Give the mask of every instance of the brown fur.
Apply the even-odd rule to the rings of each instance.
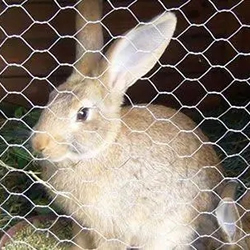
[[[133,40],[136,45],[143,46],[141,36],[151,34],[156,35],[153,40],[153,55],[138,57],[125,39],[115,44],[107,54],[108,60],[100,61],[97,66],[89,75],[93,77],[83,79],[75,73],[59,88],[59,92],[52,93],[48,107],[42,114],[35,128],[36,132],[33,137],[32,144],[35,149],[42,151],[42,155],[51,161],[44,162],[43,178],[53,187],[57,202],[65,211],[76,219],[80,226],[86,226],[88,230],[76,236],[76,243],[85,248],[112,249],[125,249],[130,246],[139,247],[145,249],[187,249],[199,224],[197,217],[199,213],[213,210],[217,204],[215,197],[215,189],[222,177],[218,158],[208,140],[192,120],[182,113],[172,109],[155,105],[121,108],[123,93],[133,82],[152,68],[167,46],[172,36],[176,22],[174,14],[166,14],[154,20],[158,28],[167,33],[164,39],[153,26],[142,26],[128,33],[129,40]],[[81,107],[89,107],[89,120],[76,122],[76,114]],[[132,54],[127,63],[128,70],[116,65],[130,53]],[[144,50],[151,50],[150,43],[146,43]],[[128,68],[136,61],[136,70]],[[75,232],[79,232],[79,228],[75,227]]]
[[[100,22],[102,14],[102,0],[83,0],[78,3],[77,7],[76,20],[76,34],[77,39],[76,48],[76,70],[84,75],[88,74],[89,72],[94,66],[96,62],[100,57],[100,53],[98,53],[102,48],[103,44],[103,40],[102,27],[99,22]]]

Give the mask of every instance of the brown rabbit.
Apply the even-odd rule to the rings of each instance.
[[[176,25],[176,16],[172,13],[163,13],[147,23],[134,28],[113,44],[104,57],[100,59],[96,56],[84,57],[80,60],[91,60],[90,69],[87,61],[83,61],[65,83],[51,93],[49,102],[35,127],[32,142],[33,148],[41,152],[42,156],[48,160],[44,162],[43,177],[51,186],[58,203],[82,228],[82,232],[76,230],[75,245],[82,249],[125,249],[129,247],[152,250],[169,249],[185,249],[189,247],[199,222],[197,215],[203,212],[212,211],[218,203],[215,197],[215,189],[222,177],[218,158],[210,143],[193,121],[182,113],[173,109],[156,105],[141,105],[130,107],[121,107],[125,91],[154,66],[165,50],[173,35]],[[89,36],[93,41],[96,35],[89,30]],[[85,0],[86,4],[93,2]]]
[[[250,249],[250,190],[248,190],[238,204],[235,197],[237,184],[236,182],[229,182],[225,187],[222,195],[222,199],[218,206],[216,210],[216,215],[218,223],[221,228],[223,235],[224,242],[226,243],[224,246],[225,249],[243,249],[245,250]]]
[[[238,202],[236,202],[236,191],[239,184],[238,182],[233,180],[234,181],[228,181],[224,188],[222,189],[221,194],[221,200],[215,210],[214,213],[217,220],[213,221],[208,217],[203,220],[201,224],[201,227],[209,228],[210,237],[202,237],[197,239],[194,244],[192,244],[193,249],[201,250],[222,249],[226,249],[230,250],[237,249],[242,249],[246,250],[250,249],[250,193],[249,189],[245,194],[242,199]]]

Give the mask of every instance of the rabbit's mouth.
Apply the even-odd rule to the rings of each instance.
[[[60,149],[59,153],[55,148],[52,152],[49,150],[45,150],[41,153],[40,154],[38,158],[36,159],[41,160],[46,160],[52,162],[59,162],[64,161],[67,157],[68,159],[68,153],[65,147],[64,152],[63,154],[61,151],[63,149]]]
[[[81,144],[76,141],[72,142],[69,146],[69,150],[71,154],[82,155],[82,154],[86,154],[87,152],[87,148]]]
[[[87,149],[81,145],[78,145],[77,147],[74,145],[68,145],[65,147],[63,147],[63,152],[65,153],[62,153],[62,146],[60,149],[58,153],[57,152],[56,148],[53,148],[55,149],[51,151],[51,150],[48,151],[46,150],[41,153],[41,157],[39,157],[39,160],[47,160],[53,162],[61,162],[67,160],[76,161],[93,158],[100,152],[96,150]]]
[[[77,142],[73,142],[72,145],[69,146],[69,152],[70,152],[68,156],[70,158],[73,160],[77,160],[88,159],[96,157],[96,156],[99,152],[99,150],[93,150],[87,147],[82,145]]]

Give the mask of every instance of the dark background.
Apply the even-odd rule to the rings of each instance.
[[[165,67],[158,65],[148,74],[150,80],[140,81],[129,90],[128,95],[133,103],[148,102],[152,101],[177,108],[183,107],[193,108],[197,107],[201,111],[215,109],[222,106],[243,105],[250,99],[249,71],[250,59],[250,30],[249,26],[250,22],[250,1],[218,0],[190,0],[164,0],[160,2],[155,0],[139,0],[135,2],[130,0],[104,2],[104,16],[103,21],[105,41],[109,41],[112,37],[123,33],[137,24],[137,20],[146,21],[167,9],[176,12],[178,19],[178,23],[174,38],[160,61]],[[69,64],[74,63],[75,55],[75,44],[74,39],[65,37],[75,33],[75,18],[76,12],[72,7],[77,1],[61,0],[56,2],[52,0],[43,0],[15,1],[10,0],[0,3],[0,96],[0,100],[10,102],[28,107],[46,104],[51,85],[58,85],[63,82],[73,69]]]

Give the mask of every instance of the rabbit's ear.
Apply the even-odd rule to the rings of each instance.
[[[101,50],[103,46],[103,35],[101,22],[102,14],[102,0],[83,0],[78,3],[77,7],[76,20],[76,36],[77,40],[76,47],[76,70],[85,75],[94,68],[96,64],[99,60],[101,56]]]
[[[242,224],[240,216],[239,211],[236,204],[237,204],[235,200],[238,183],[237,181],[232,180],[227,183],[222,191],[221,196],[222,199],[217,207],[215,212],[218,223],[221,227],[224,232],[227,236],[229,241],[232,242],[241,238],[242,234]]]
[[[227,236],[229,241],[231,242],[235,242],[239,236],[238,236],[241,226],[241,222],[239,213],[234,200],[231,198],[224,198],[219,204],[215,212],[218,223]]]
[[[150,22],[139,26],[133,29],[126,34],[117,42],[111,47],[107,54],[107,58],[109,62],[107,73],[108,73],[108,80],[109,88],[120,91],[125,92],[127,88],[131,86],[137,80],[148,72],[154,66],[165,50],[169,43],[173,35],[176,25],[176,18],[174,14],[169,12],[156,17]]]

